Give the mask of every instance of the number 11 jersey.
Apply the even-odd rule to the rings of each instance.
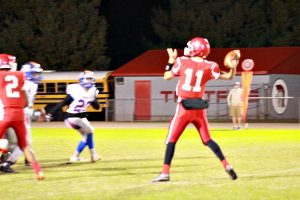
[[[177,58],[175,63],[171,71],[174,76],[180,76],[180,79],[177,85],[176,89],[176,93],[180,102],[181,99],[192,98],[203,98],[205,90],[205,86],[208,80],[213,79],[218,79],[220,75],[220,71],[219,67],[217,63],[211,61],[205,60],[198,62],[194,61],[189,57],[182,56],[182,57]]]

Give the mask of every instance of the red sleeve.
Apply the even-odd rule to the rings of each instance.
[[[209,78],[214,79],[218,79],[220,76],[220,69],[217,63],[212,63],[211,68],[210,66],[211,74],[210,73],[211,77]]]
[[[174,76],[180,76],[181,61],[181,59],[179,58],[177,58],[172,68],[171,72],[173,75]]]

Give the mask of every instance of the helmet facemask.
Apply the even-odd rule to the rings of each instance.
[[[79,84],[83,87],[87,89],[91,88],[95,86],[96,79],[94,77],[94,73],[90,71],[85,71],[81,73],[79,79]]]
[[[184,48],[184,55],[187,56],[193,57],[194,56],[198,56],[204,58],[206,58],[210,52],[210,45],[207,39],[206,38],[202,38],[199,37],[191,39],[187,44],[187,47]]]
[[[26,79],[33,82],[37,84],[42,82],[42,74],[43,70],[40,65],[40,64],[33,62],[29,62],[23,65],[22,66],[21,71],[23,71],[25,73]]]

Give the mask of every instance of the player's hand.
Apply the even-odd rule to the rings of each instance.
[[[98,88],[97,90],[96,88],[94,96],[95,98],[96,99],[97,99],[99,92]]]
[[[53,118],[51,114],[46,114],[45,116],[45,120],[46,122],[50,122]]]
[[[224,59],[224,63],[225,67],[232,69],[236,68],[239,62],[241,55],[240,50],[231,50],[233,51],[228,52],[225,57]]]
[[[45,117],[46,113],[44,109],[42,108],[43,109],[38,109],[33,111],[32,118],[33,121],[41,122],[45,122],[46,121]]]
[[[175,63],[175,61],[177,57],[177,50],[176,49],[168,48],[167,51],[169,56],[169,60],[168,63],[173,63],[171,64]]]

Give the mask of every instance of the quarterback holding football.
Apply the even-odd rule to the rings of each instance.
[[[223,154],[219,146],[211,137],[208,125],[208,121],[206,115],[206,110],[209,106],[207,101],[203,99],[205,92],[205,86],[208,80],[219,79],[230,80],[236,75],[236,68],[240,55],[239,49],[225,56],[224,64],[229,70],[229,72],[221,74],[218,63],[206,59],[210,52],[210,45],[207,38],[197,37],[190,40],[184,50],[184,56],[177,57],[177,50],[171,48],[167,49],[169,57],[168,63],[164,75],[164,80],[169,80],[179,76],[179,81],[176,88],[176,93],[178,97],[177,102],[176,110],[174,115],[170,122],[169,128],[166,141],[166,148],[164,162],[161,174],[152,180],[153,182],[170,181],[170,170],[171,164],[175,151],[175,146],[187,125],[191,123],[195,126],[204,145],[208,146],[221,162],[225,170],[233,181],[237,177],[236,173]]]

